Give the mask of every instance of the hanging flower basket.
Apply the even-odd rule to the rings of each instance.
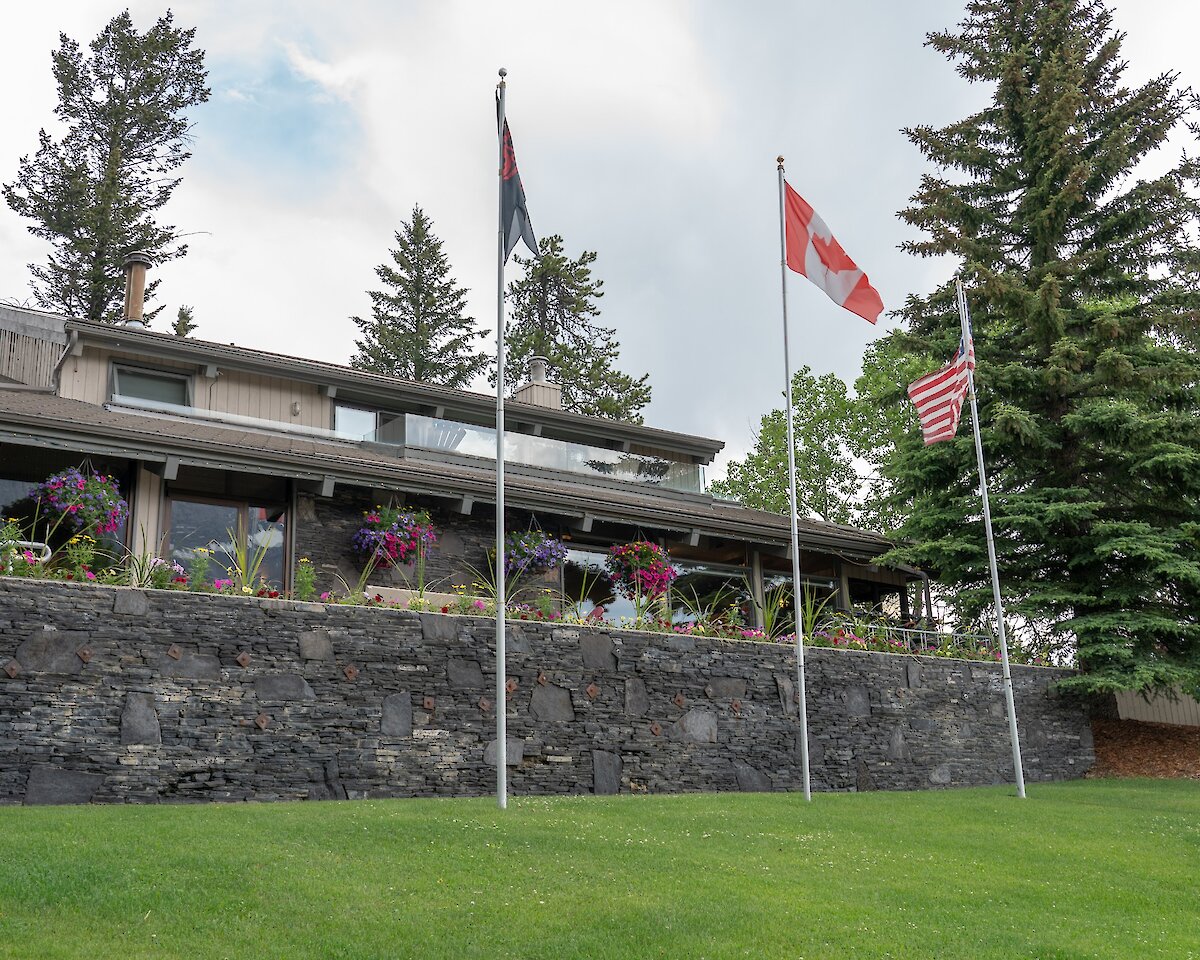
[[[532,530],[522,533],[512,533],[507,536],[505,542],[505,567],[507,575],[544,573],[556,568],[567,558],[567,547],[560,539],[547,535],[543,530]]]
[[[117,481],[110,476],[94,472],[85,474],[77,468],[70,468],[49,478],[29,491],[29,498],[36,501],[39,517],[52,524],[62,523],[75,531],[93,531],[99,535],[117,531],[127,515],[127,502],[121,497]]]
[[[392,567],[417,561],[437,541],[436,533],[429,514],[425,511],[404,512],[392,507],[376,507],[374,511],[365,512],[363,525],[355,534],[352,540],[353,550],[365,559],[375,558],[379,566]]]
[[[666,551],[656,544],[641,540],[611,547],[605,563],[607,573],[616,591],[629,598],[641,597],[655,599],[663,595],[677,575]]]

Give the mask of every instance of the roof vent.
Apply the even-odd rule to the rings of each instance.
[[[516,390],[513,395],[514,401],[555,409],[562,410],[562,388],[560,384],[549,381],[547,377],[548,359],[541,356],[530,357],[527,374],[527,382]]]
[[[123,324],[129,327],[145,329],[147,325],[144,320],[144,303],[146,283],[146,273],[155,263],[147,251],[136,250],[128,253],[123,262],[126,283],[123,320]]]

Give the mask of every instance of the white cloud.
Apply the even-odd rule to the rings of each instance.
[[[626,369],[650,372],[656,395],[648,419],[653,425],[725,439],[729,455],[745,454],[762,413],[782,401],[775,155],[787,154],[789,179],[817,208],[894,308],[908,292],[928,290],[951,265],[912,260],[895,247],[910,231],[894,218],[915,188],[924,162],[897,130],[905,124],[949,122],[976,108],[982,92],[967,87],[937,53],[921,46],[925,30],[948,27],[961,17],[961,0],[897,5],[851,0],[831,9],[777,1],[734,5],[711,0],[574,4],[545,0],[410,2],[290,0],[260,4],[183,0],[174,4],[177,24],[197,26],[197,42],[223,71],[213,102],[195,112],[195,153],[165,217],[185,231],[212,231],[192,239],[190,257],[160,269],[162,302],[194,304],[203,337],[331,360],[348,359],[356,330],[348,317],[368,309],[367,290],[400,222],[418,202],[432,218],[481,328],[494,324],[496,152],[492,98],[498,66],[509,68],[509,116],[536,230],[564,234],[570,251],[598,250],[597,275],[605,281],[602,320],[617,328]],[[0,98],[1,182],[11,181],[19,155],[35,148],[37,127],[50,124],[55,98],[48,56],[61,28],[84,43],[113,15],[110,3],[80,2],[14,7],[0,36],[0,86],[21,93]],[[854,377],[865,345],[881,333],[792,278],[793,364]],[[1165,0],[1123,1],[1117,8],[1134,79],[1173,67],[1200,88],[1189,42],[1200,14]],[[343,118],[286,141],[272,124],[220,125],[220,110],[270,116],[274,66],[320,91],[323,102],[289,119],[296,126]],[[0,297],[25,297],[27,263],[46,254],[13,213],[0,206]],[[131,13],[143,28],[162,12],[161,0],[134,0]]]
[[[323,61],[302,51],[296,43],[284,39],[280,44],[286,55],[289,64],[296,74],[320,87],[325,93],[338,100],[349,101],[361,79],[361,68],[352,61],[344,61],[336,64]]]

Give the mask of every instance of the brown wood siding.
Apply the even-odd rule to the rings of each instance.
[[[1120,718],[1137,721],[1190,726],[1200,726],[1200,704],[1194,699],[1181,693],[1174,700],[1168,695],[1153,694],[1148,700],[1138,693],[1123,691],[1117,694],[1117,704]]]
[[[53,369],[64,348],[61,344],[0,328],[0,375],[20,383],[35,386],[50,386]]]
[[[331,427],[331,407],[329,399],[321,394],[315,385],[231,370],[223,370],[215,382],[206,378],[198,378],[195,405],[203,408],[292,425],[327,429]],[[299,403],[299,413],[292,414],[293,403]]]
[[[321,394],[316,385],[221,368],[217,379],[205,377],[197,365],[156,359],[148,359],[108,350],[87,349],[82,356],[69,358],[63,368],[60,393],[63,397],[99,405],[110,401],[110,370],[113,362],[191,374],[192,404],[195,408],[258,418],[291,425],[327,429],[332,426],[332,408],[329,398]],[[292,403],[299,403],[299,414],[292,414]]]

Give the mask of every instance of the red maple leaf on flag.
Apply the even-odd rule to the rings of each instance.
[[[820,260],[826,268],[835,273],[841,272],[845,270],[854,270],[858,268],[835,238],[831,236],[828,240],[818,234],[813,233],[812,243]]]

